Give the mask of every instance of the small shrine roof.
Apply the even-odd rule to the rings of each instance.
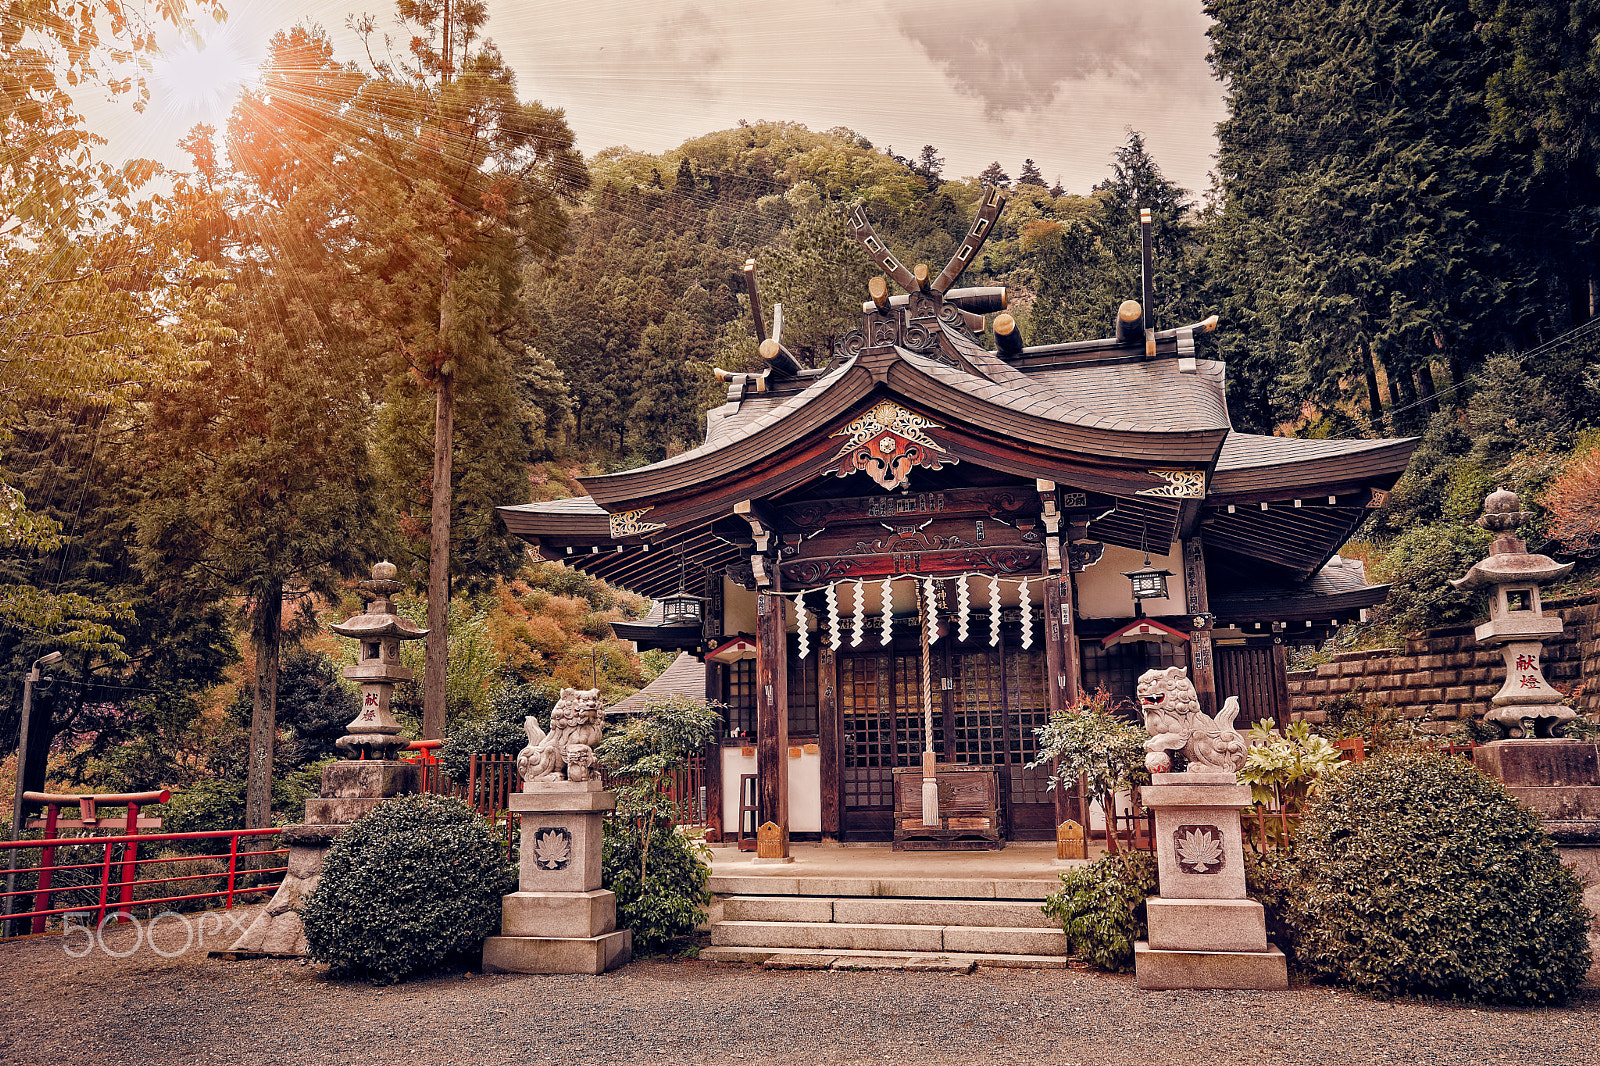
[[[686,652],[680,652],[676,659],[663,672],[641,689],[610,707],[607,712],[608,716],[639,714],[645,711],[651,698],[685,697],[701,702],[705,701],[705,663]]]

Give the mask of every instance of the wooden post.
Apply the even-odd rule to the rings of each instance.
[[[705,750],[705,785],[707,793],[706,827],[708,839],[715,841],[724,840],[722,743],[726,732],[724,727]],[[718,703],[723,702],[722,665],[708,661],[705,665],[705,696],[708,703]]]
[[[757,771],[763,819],[776,824],[783,832],[783,856],[788,857],[788,749],[786,611],[783,597],[774,588],[757,591],[756,675],[757,733]],[[773,586],[778,582],[777,567],[772,567]]]
[[[837,684],[837,656],[827,642],[829,635],[819,628],[818,639],[822,645],[819,651],[817,686],[819,705],[819,741],[821,797],[821,838],[826,841],[838,841],[840,832],[840,806],[842,787],[840,768],[842,734]]]
[[[1211,630],[1202,541],[1198,535],[1182,540],[1182,563],[1186,608],[1191,618],[1191,627],[1189,648],[1191,678],[1199,698],[1202,710],[1209,715],[1215,715],[1218,705],[1215,677],[1214,654],[1211,639]],[[1194,627],[1192,619],[1201,619],[1203,624]]]
[[[1078,662],[1073,654],[1074,616],[1073,589],[1070,573],[1057,572],[1047,576],[1044,595],[1047,699],[1051,715],[1055,716],[1080,699],[1081,691]],[[1061,785],[1053,791],[1055,810],[1055,824],[1059,825],[1070,818],[1073,811],[1073,799]]]

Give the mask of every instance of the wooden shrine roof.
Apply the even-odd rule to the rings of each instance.
[[[889,298],[886,280],[875,279],[859,326],[838,341],[827,367],[807,368],[780,343],[781,314],[766,337],[751,261],[745,268],[764,373],[717,373],[730,386],[726,403],[708,412],[705,441],[694,449],[642,468],[580,479],[588,498],[499,508],[508,526],[542,551],[632,591],[654,596],[673,590],[684,565],[710,573],[746,563],[754,541],[734,506],[779,509],[775,532],[815,545],[822,528],[797,517],[813,502],[880,492],[1031,494],[1038,515],[1037,482],[1054,483],[1065,493],[1109,502],[1083,512],[1087,538],[1134,548],[1201,533],[1207,547],[1270,565],[1281,582],[1305,583],[1318,573],[1404,470],[1415,440],[1306,440],[1236,433],[1228,420],[1223,363],[1197,356],[1194,337],[1215,328],[1216,319],[1159,332],[1148,314],[1138,330],[1119,317],[1117,338],[1027,347],[1006,314],[1004,289],[951,289],[1003,208],[1004,191],[989,190],[964,244],[935,282],[925,267],[910,271],[887,251],[859,210],[852,217],[852,233],[905,292]],[[977,343],[988,314],[995,314],[996,352]],[[1024,538],[1018,549],[1038,553],[1037,541]]]

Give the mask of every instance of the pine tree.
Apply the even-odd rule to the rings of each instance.
[[[994,161],[985,168],[978,176],[979,181],[984,185],[992,187],[1009,187],[1010,177],[1006,174],[998,161]]]

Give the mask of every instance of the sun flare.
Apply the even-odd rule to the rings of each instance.
[[[198,43],[186,40],[167,49],[157,58],[153,74],[157,93],[154,101],[168,114],[186,122],[210,121],[217,124],[225,119],[244,84],[254,77],[255,72],[251,64],[225,36],[218,36]]]

